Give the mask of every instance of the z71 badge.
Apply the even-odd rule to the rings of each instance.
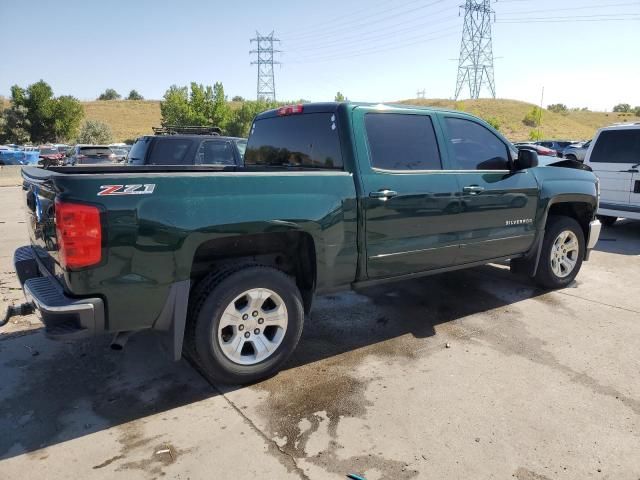
[[[133,184],[131,185],[106,185],[100,186],[100,190],[97,195],[100,196],[129,195],[137,195],[152,194],[155,188],[155,184]]]

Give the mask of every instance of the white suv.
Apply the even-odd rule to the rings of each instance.
[[[597,213],[603,225],[613,225],[618,217],[640,220],[640,123],[624,125],[617,125],[603,128],[598,131],[587,152],[584,163],[590,166],[600,181],[600,203]]]

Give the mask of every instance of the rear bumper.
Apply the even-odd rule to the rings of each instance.
[[[586,247],[585,261],[589,259],[590,251],[594,248],[598,241],[600,234],[602,226],[599,220],[594,220],[589,223],[589,229]]]
[[[66,339],[87,337],[104,330],[105,321],[104,316],[105,311],[103,300],[99,298],[73,298],[66,295],[60,283],[44,269],[40,265],[32,247],[27,246],[18,248],[14,254],[14,265],[16,273],[21,284],[27,301],[33,305],[44,325],[47,336],[57,339]]]

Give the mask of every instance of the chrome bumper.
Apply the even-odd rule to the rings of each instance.
[[[45,327],[45,332],[49,338],[63,339],[90,336],[104,328],[104,305],[101,298],[86,298],[78,299],[67,296],[59,282],[50,275],[42,275],[36,258],[32,248],[26,246],[17,250],[14,255],[14,266],[25,295],[27,302],[34,306]]]
[[[598,241],[600,234],[602,226],[599,220],[595,219],[589,223],[589,229],[586,247],[585,261],[589,259],[590,251],[594,248]]]

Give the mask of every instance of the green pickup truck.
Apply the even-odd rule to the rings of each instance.
[[[314,295],[510,260],[512,270],[528,275],[545,288],[562,288],[572,281],[598,239],[601,224],[595,219],[599,195],[597,178],[587,168],[565,160],[555,166],[538,166],[536,153],[524,150],[518,153],[504,137],[480,119],[464,113],[416,107],[350,103],[318,103],[283,107],[257,115],[252,125],[243,166],[112,166],[23,168],[23,186],[31,244],[15,251],[15,268],[28,301],[9,310],[5,317],[37,308],[50,337],[64,339],[104,333],[115,334],[114,346],[121,347],[130,333],[149,328],[165,332],[172,356],[178,360],[184,350],[213,378],[228,383],[250,383],[277,372],[297,345]]]

